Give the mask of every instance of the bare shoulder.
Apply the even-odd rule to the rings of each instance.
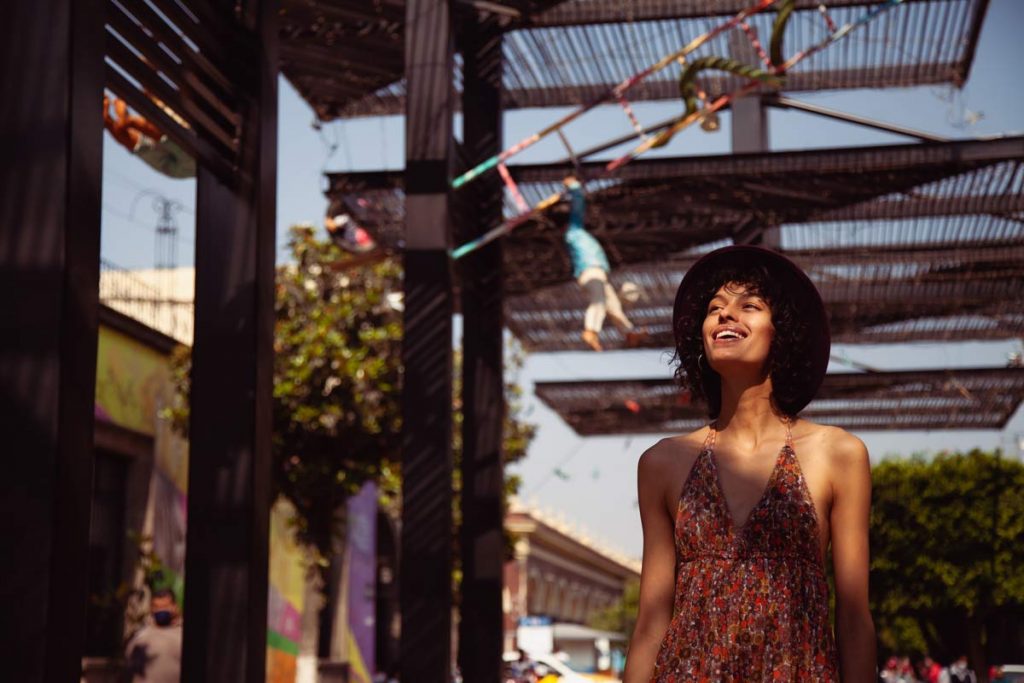
[[[707,426],[690,433],[661,439],[645,451],[640,457],[638,465],[638,474],[640,485],[655,486],[660,489],[681,480],[696,460],[708,431]]]
[[[794,436],[798,435],[819,447],[822,452],[826,453],[833,463],[842,466],[855,466],[868,461],[868,451],[862,440],[842,428],[817,423],[801,418],[798,429],[794,427]]]
[[[640,457],[641,467],[654,468],[671,467],[678,466],[679,462],[695,459],[701,448],[708,431],[708,427],[703,427],[687,434],[663,438],[646,450]]]
[[[801,419],[798,428],[794,428],[794,436],[801,435],[805,442],[813,445],[813,452],[822,455],[819,464],[821,476],[835,495],[844,490],[870,490],[870,464],[868,451],[862,440],[842,428],[820,424]]]

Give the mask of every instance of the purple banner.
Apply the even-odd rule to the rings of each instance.
[[[377,486],[372,482],[368,482],[359,493],[348,501],[348,534],[346,548],[348,556],[348,625],[361,660],[369,675],[373,676],[375,660],[376,570],[376,554]],[[350,660],[356,659],[350,655]]]

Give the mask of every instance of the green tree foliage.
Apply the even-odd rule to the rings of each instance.
[[[297,538],[327,559],[342,528],[344,503],[370,479],[379,482],[384,509],[396,517],[399,513],[400,489],[399,449],[401,422],[401,267],[391,258],[374,264],[345,269],[344,262],[349,256],[328,240],[319,239],[311,227],[299,226],[290,229],[291,263],[277,268],[273,430],[273,482],[276,493],[285,496],[295,506]],[[505,456],[507,464],[523,457],[536,428],[519,420],[521,389],[509,383],[505,389],[509,402],[505,427]],[[174,368],[177,393],[174,405],[166,413],[178,430],[187,436],[190,350],[184,347],[175,355]],[[506,476],[507,494],[518,489],[518,477]],[[462,423],[456,403],[456,426]]]
[[[596,629],[621,633],[631,637],[635,624],[639,607],[639,588],[640,584],[638,580],[631,580],[625,586],[621,599],[597,613],[593,614],[587,621],[587,625]]]
[[[1002,458],[999,452],[990,453],[974,450],[966,454],[942,454],[929,461],[919,458],[886,461],[873,468],[873,500],[871,516],[871,604],[882,652],[954,656],[967,652],[976,668],[984,669],[986,650],[998,653],[1000,644],[987,642],[987,626],[995,619],[1024,610],[1024,464]]]

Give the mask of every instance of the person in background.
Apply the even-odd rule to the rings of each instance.
[[[134,683],[178,683],[180,679],[182,638],[182,622],[180,612],[173,592],[168,589],[158,589],[151,592],[150,607],[151,621],[144,626],[131,638],[126,647],[126,661]]]
[[[939,683],[939,678],[942,672],[942,667],[933,659],[929,655],[925,655],[922,660],[919,666],[919,671],[920,679],[925,683]]]
[[[950,665],[948,673],[950,683],[977,683],[977,677],[974,671],[969,668],[966,655],[961,655]]]
[[[899,659],[895,656],[890,656],[886,662],[884,668],[880,671],[879,678],[886,683],[899,683]]]
[[[606,253],[598,240],[585,229],[585,198],[580,181],[572,174],[562,180],[568,191],[570,202],[570,212],[568,224],[564,237],[572,264],[573,275],[590,300],[584,316],[584,329],[581,336],[584,342],[595,351],[603,351],[599,338],[606,315],[624,333],[627,347],[634,348],[640,345],[646,336],[645,332],[636,330],[632,322],[626,317],[617,293],[607,279],[611,268]]]

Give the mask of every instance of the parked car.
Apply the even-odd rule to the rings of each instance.
[[[994,683],[1024,683],[1024,664],[1007,664],[999,666],[1001,675],[994,679]]]
[[[619,679],[597,674],[580,673],[574,670],[563,660],[552,654],[530,655],[541,667],[546,667],[558,676],[558,683],[622,683]]]

